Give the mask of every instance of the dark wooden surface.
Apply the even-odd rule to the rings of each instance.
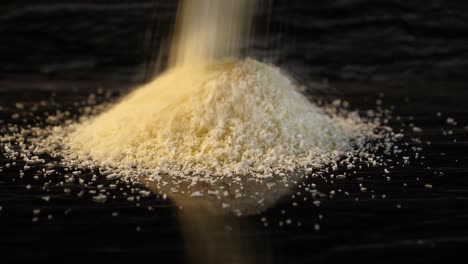
[[[375,263],[447,263],[463,257],[464,250],[468,248],[468,121],[466,69],[468,62],[468,6],[466,1],[340,0],[335,1],[275,0],[269,17],[265,9],[257,16],[255,29],[256,35],[249,44],[248,55],[263,60],[272,61],[291,73],[302,83],[308,85],[324,79],[330,79],[330,87],[308,92],[317,97],[347,99],[355,109],[375,109],[377,99],[383,99],[383,107],[395,109],[390,124],[395,130],[404,129],[405,137],[401,144],[409,143],[409,147],[421,147],[422,160],[414,160],[414,152],[410,151],[411,161],[407,167],[394,166],[387,175],[379,168],[358,170],[357,175],[331,184],[322,179],[311,179],[322,193],[343,189],[332,198],[324,196],[319,208],[299,196],[286,196],[263,214],[241,218],[239,224],[250,224],[250,229],[241,229],[233,235],[238,241],[260,245],[257,253],[265,263],[318,263],[354,262]],[[23,0],[0,4],[0,126],[13,122],[26,126],[31,121],[12,120],[16,102],[24,103],[26,107],[42,100],[49,101],[48,108],[38,115],[45,116],[59,109],[77,110],[74,103],[84,101],[88,95],[100,88],[111,93],[111,101],[138,83],[152,79],[158,50],[167,51],[167,41],[175,15],[176,1],[151,0],[125,1],[93,1]],[[122,192],[131,192],[132,186],[111,192],[117,197],[103,204],[93,202],[90,195],[77,197],[84,187],[75,183],[60,184],[64,176],[35,180],[29,172],[20,180],[17,165],[0,172],[0,262],[10,263],[14,260],[89,261],[103,257],[109,262],[159,262],[182,263],[186,262],[184,237],[179,218],[179,210],[173,202],[153,195],[140,201],[140,206],[128,201]],[[229,244],[220,242],[213,249],[221,252]],[[422,133],[413,133],[410,123],[422,128]],[[32,222],[34,209],[40,209],[37,222]],[[454,126],[446,123],[447,116],[459,122]],[[0,167],[8,162],[0,150]],[[263,227],[262,216],[268,218],[269,226]],[[365,193],[360,190],[359,183],[369,188]],[[41,199],[44,195],[51,196],[50,203]],[[42,189],[46,181],[51,181],[50,188]],[[289,218],[293,224],[279,226]],[[315,224],[320,224],[320,232],[314,229]],[[425,188],[425,184],[432,184],[432,189]],[[95,184],[85,190],[97,188]]]
[[[255,35],[249,45],[249,54],[259,58],[266,58],[308,76],[319,78],[356,80],[394,80],[398,79],[421,80],[465,79],[468,60],[468,3],[463,0],[415,0],[411,1],[397,0],[322,0],[318,1],[300,0],[274,0],[272,8],[261,7],[254,26]],[[24,0],[0,4],[0,34],[2,38],[0,45],[0,79],[38,79],[42,80],[59,79],[80,79],[132,81],[141,81],[149,78],[158,51],[167,51],[170,32],[175,19],[177,1],[167,0],[101,0],[89,1]]]
[[[393,262],[429,263],[450,261],[468,246],[468,203],[467,108],[468,91],[464,83],[375,83],[337,82],[325,91],[310,92],[326,98],[340,98],[349,100],[352,106],[361,109],[375,108],[379,93],[384,93],[383,102],[384,107],[394,107],[394,116],[401,116],[402,122],[394,120],[390,124],[396,131],[403,127],[406,135],[403,141],[422,149],[423,160],[412,159],[407,167],[395,166],[387,176],[381,168],[358,170],[357,175],[331,184],[319,179],[311,179],[322,193],[340,189],[349,193],[349,197],[339,192],[332,198],[322,197],[320,207],[314,206],[311,200],[303,201],[300,195],[293,199],[289,194],[262,215],[241,218],[239,222],[252,224],[250,231],[236,233],[239,239],[267,245],[269,249],[257,253],[272,256],[274,263],[327,263],[350,260],[364,262],[395,263]],[[184,244],[178,218],[178,209],[171,201],[152,196],[141,201],[139,207],[115,191],[116,199],[103,204],[93,203],[90,196],[80,198],[76,195],[84,188],[76,183],[54,186],[60,183],[61,178],[35,180],[28,174],[21,180],[18,176],[18,168],[13,167],[2,171],[0,182],[0,246],[3,259],[89,259],[99,256],[112,260],[162,260],[180,263],[184,261]],[[29,104],[36,101],[53,99],[58,104],[49,106],[51,111],[57,108],[73,108],[73,102],[80,101],[97,88],[96,84],[72,82],[50,83],[30,83],[2,82],[2,86],[7,88],[0,92],[1,118],[2,122],[10,122],[9,116],[15,111],[14,102]],[[422,133],[416,135],[408,126],[410,122],[422,128]],[[32,222],[33,209],[41,209],[38,222]],[[118,84],[101,83],[101,87],[115,91]],[[446,124],[446,117],[452,117],[458,122],[457,126]],[[293,224],[280,227],[279,222],[290,218]],[[263,227],[261,217],[267,217],[270,226]],[[50,180],[53,185],[43,191],[43,183]],[[51,196],[51,202],[40,200],[43,195]],[[359,183],[369,188],[365,193],[360,190]],[[419,137],[424,144],[414,143],[413,137]],[[79,88],[73,91],[61,88],[72,86]],[[453,130],[453,135],[443,135],[443,131]],[[313,229],[318,222],[321,228],[318,232]],[[47,220],[47,214],[53,214],[53,220]],[[120,213],[116,218],[110,214],[116,211]],[[221,250],[224,244],[218,244],[216,250]],[[432,184],[432,189],[425,188],[425,184]],[[64,193],[64,188],[69,188],[71,193]],[[303,227],[296,227],[299,220]],[[295,200],[299,206],[291,206]],[[31,190],[25,189],[29,183]],[[150,205],[153,211],[146,209]]]

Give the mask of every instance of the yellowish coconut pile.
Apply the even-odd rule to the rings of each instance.
[[[124,170],[139,168],[158,174],[167,174],[175,176],[194,175],[213,176],[254,175],[260,177],[304,167],[322,166],[352,148],[351,140],[370,132],[371,127],[337,117],[329,117],[297,91],[291,80],[277,68],[251,59],[239,61],[228,61],[208,66],[193,65],[175,68],[165,73],[152,82],[136,90],[106,112],[75,127],[73,132],[64,139],[66,154],[75,160],[87,161],[97,166],[117,168]]]
[[[28,140],[34,145],[27,149],[37,153],[49,153],[63,158],[63,163],[74,166],[89,166],[107,169],[116,175],[133,177],[166,175],[181,177],[215,178],[237,176],[262,178],[274,175],[284,175],[288,171],[319,168],[336,162],[350,152],[363,147],[361,143],[370,137],[376,136],[373,131],[375,124],[362,121],[355,117],[340,117],[327,114],[301,94],[289,77],[278,68],[252,59],[225,59],[238,57],[240,49],[250,29],[255,2],[251,0],[222,1],[216,0],[189,0],[181,3],[171,56],[169,69],[153,81],[135,90],[107,111],[82,122],[34,131],[37,137]]]

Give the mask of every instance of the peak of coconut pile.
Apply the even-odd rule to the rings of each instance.
[[[86,166],[106,168],[126,176],[144,175],[152,177],[163,174],[175,177],[209,177],[236,176],[264,178],[294,170],[319,168],[334,162],[347,153],[357,149],[365,139],[379,136],[373,131],[377,124],[362,122],[357,116],[343,117],[331,116],[310,102],[298,91],[291,79],[276,67],[250,59],[239,61],[227,61],[207,66],[194,65],[171,69],[150,83],[134,91],[109,110],[78,124],[55,128],[53,133],[40,143],[41,147],[53,152],[60,148],[59,153],[65,160]]]

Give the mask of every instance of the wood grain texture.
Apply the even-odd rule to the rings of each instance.
[[[253,231],[235,234],[240,238],[271,247],[257,254],[273,257],[275,263],[335,263],[339,261],[374,263],[447,263],[458,257],[468,246],[468,120],[466,70],[468,62],[468,5],[466,1],[340,0],[331,1],[275,0],[269,17],[266,9],[260,11],[255,24],[256,34],[248,45],[247,53],[256,58],[273,62],[292,74],[303,84],[316,87],[306,91],[315,98],[339,98],[348,100],[354,108],[363,110],[375,108],[377,99],[382,99],[384,107],[394,107],[394,116],[400,116],[402,121],[393,120],[389,124],[396,130],[405,129],[405,141],[412,147],[421,147],[425,163],[414,162],[404,168],[396,166],[390,170],[390,182],[381,168],[359,170],[355,176],[331,184],[321,179],[312,180],[324,194],[341,188],[342,193],[332,198],[322,197],[320,208],[300,198],[286,197],[262,215],[242,218],[241,222],[253,225]],[[27,126],[29,121],[12,120],[16,102],[24,103],[26,107],[43,100],[50,102],[47,109],[37,115],[46,115],[60,109],[76,111],[74,103],[82,101],[99,88],[109,92],[113,101],[136,85],[152,78],[156,67],[155,60],[159,51],[165,52],[178,1],[152,0],[125,1],[103,0],[62,1],[58,0],[22,0],[0,5],[0,127],[13,121]],[[86,188],[76,183],[60,184],[61,177],[36,180],[28,173],[20,180],[17,165],[0,172],[0,261],[8,263],[14,260],[87,261],[102,257],[111,262],[135,261],[184,263],[184,243],[177,215],[178,209],[171,201],[152,196],[140,202],[140,207],[128,201],[120,192],[131,192],[131,187],[123,185],[111,193],[117,197],[104,204],[94,203],[89,195],[81,198],[77,195]],[[330,79],[330,85],[317,88],[317,80]],[[41,209],[38,222],[32,222],[33,209]],[[422,133],[415,134],[410,127],[410,122],[422,128]],[[453,117],[459,123],[455,127],[446,123],[446,117]],[[266,229],[260,221],[265,216],[271,224]],[[0,150],[0,167],[8,163]],[[42,185],[50,179],[51,187],[44,190]],[[367,192],[360,191],[359,183],[369,188]],[[42,201],[44,195],[52,197],[50,202]],[[294,223],[280,227],[289,218]],[[421,138],[422,145],[411,139],[415,137]],[[320,232],[314,230],[314,224],[320,224]],[[451,129],[453,135],[443,135]],[[51,213],[53,220],[46,220]],[[303,227],[296,227],[299,220]]]
[[[356,80],[393,80],[397,79],[416,80],[438,80],[451,79],[466,80],[465,70],[468,62],[468,4],[461,0],[440,1],[358,0],[312,1],[304,0],[275,0],[271,7],[261,5],[254,28],[255,34],[248,46],[248,54],[257,58],[269,60],[317,78]],[[67,79],[141,81],[151,78],[157,53],[166,53],[178,1],[154,0],[122,1],[36,1],[27,0],[1,5],[0,10],[0,32],[2,39],[0,46],[0,79]]]
[[[412,146],[422,146],[423,164],[415,161],[407,167],[395,166],[387,176],[381,168],[358,170],[357,175],[331,184],[321,179],[311,180],[321,192],[327,193],[331,190],[349,192],[349,196],[338,194],[333,198],[322,197],[320,207],[314,206],[311,200],[303,201],[301,196],[283,198],[277,205],[258,216],[246,217],[239,220],[255,227],[253,231],[235,234],[242,239],[271,245],[271,251],[258,252],[273,257],[276,263],[329,263],[346,260],[386,263],[402,262],[431,263],[447,261],[468,245],[468,230],[466,223],[468,216],[468,157],[467,153],[468,132],[465,127],[468,123],[465,104],[468,94],[465,83],[381,83],[335,82],[325,90],[308,90],[310,94],[323,98],[341,98],[350,101],[352,106],[361,109],[374,108],[380,93],[384,93],[383,102],[384,107],[395,107],[394,116],[400,116],[406,127],[399,121],[389,123],[395,129],[405,129],[405,141]],[[93,203],[90,197],[80,198],[76,196],[84,187],[74,183],[42,189],[44,181],[60,182],[60,178],[33,180],[31,175],[18,179],[18,168],[9,168],[1,172],[0,193],[0,204],[3,208],[0,214],[0,244],[3,259],[59,259],[64,258],[85,259],[104,256],[108,261],[141,260],[153,259],[184,263],[184,244],[177,217],[177,208],[169,201],[152,196],[142,201],[139,207],[125,199],[118,190],[112,192],[117,198],[104,204]],[[2,82],[10,88],[0,93],[1,121],[10,122],[9,116],[15,111],[14,102],[22,102],[28,104],[53,97],[58,104],[50,106],[50,112],[57,108],[74,109],[73,103],[85,99],[88,94],[96,90],[97,84],[76,82],[62,83],[28,83]],[[114,92],[116,98],[125,88],[114,90],[118,84],[101,82],[99,86]],[[410,122],[422,128],[422,134],[415,134],[407,126]],[[41,208],[38,222],[32,223],[32,209]],[[446,117],[453,117],[458,123],[456,127],[446,124]],[[412,137],[420,137],[422,142],[430,141],[431,145],[414,143]],[[290,219],[293,224],[280,227],[278,222]],[[261,217],[266,217],[270,225],[266,228],[262,226]],[[442,130],[453,130],[454,134],[449,136],[443,135]],[[40,198],[48,194],[52,200],[47,203]],[[366,186],[369,191],[361,192],[359,184]],[[313,226],[320,223],[321,230],[317,233]],[[120,212],[117,218],[110,215],[115,211]],[[47,214],[53,214],[53,220],[47,220]],[[123,191],[131,191],[128,187],[122,185]],[[432,184],[432,189],[425,188],[425,184]],[[67,90],[70,86],[77,87],[74,91]],[[69,188],[71,193],[64,193],[64,188]],[[152,206],[155,211],[148,211],[147,206]],[[299,220],[303,227],[296,227]],[[25,188],[30,183],[30,191]],[[299,206],[291,205],[295,201]],[[442,116],[435,115],[440,111]]]

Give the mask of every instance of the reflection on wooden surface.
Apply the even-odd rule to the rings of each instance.
[[[271,263],[271,249],[268,241],[260,241],[248,240],[246,235],[254,231],[255,227],[243,221],[242,216],[256,214],[266,210],[294,189],[295,185],[290,183],[296,182],[300,174],[291,174],[287,181],[282,177],[276,177],[260,180],[256,180],[248,177],[223,179],[214,184],[210,184],[203,182],[182,182],[172,181],[168,178],[163,178],[157,181],[142,181],[155,194],[166,196],[179,206],[179,220],[184,237],[187,258],[187,262],[195,264],[202,263],[240,263],[244,264],[257,263]]]

